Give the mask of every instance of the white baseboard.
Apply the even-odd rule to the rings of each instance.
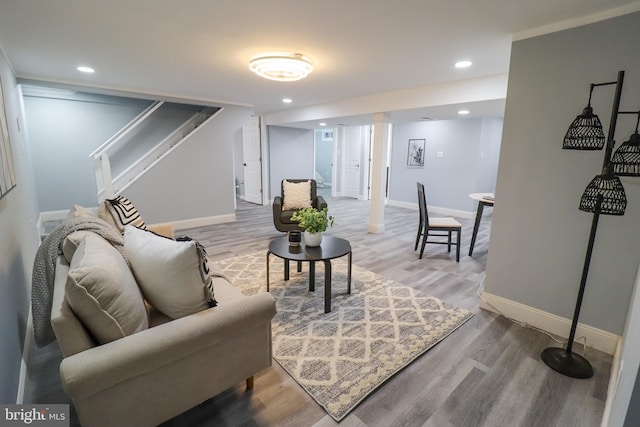
[[[233,214],[229,214],[214,216],[197,218],[185,220],[169,221],[166,223],[172,225],[174,229],[178,230],[224,223],[237,221],[235,213]],[[65,219],[69,212],[69,210],[62,210],[58,211],[49,211],[40,213],[38,223],[38,230],[42,231],[42,224],[47,221],[52,221]],[[88,208],[97,214],[99,208]]]
[[[19,380],[15,404],[23,404],[24,400],[26,385],[29,379],[27,361],[29,360],[30,354],[31,338],[33,335],[33,324],[31,304],[29,306],[29,311],[25,333],[25,337],[22,352],[21,363],[19,375]]]
[[[483,291],[481,298],[480,308],[491,311],[530,325],[564,338],[568,338],[571,326],[571,320],[498,296]],[[588,346],[604,352],[611,355],[615,354],[618,343],[621,337],[615,334],[590,326],[579,323],[576,330],[576,337],[586,337]]]
[[[475,218],[475,212],[459,210],[447,208],[432,206],[428,207],[429,214],[448,216],[471,219]],[[418,210],[418,203],[413,203],[401,201],[389,200],[388,199],[387,204],[393,206],[401,207],[414,210]]]
[[[169,222],[175,230],[180,230],[199,227],[211,225],[231,222],[235,222],[237,218],[235,213],[229,214],[214,216],[197,218],[184,220],[174,221]]]
[[[622,355],[622,345],[623,339],[620,339],[617,346],[614,354],[610,372],[610,377],[607,392],[607,396],[603,413],[601,427],[608,427],[613,404],[620,379],[620,373],[622,369],[622,363],[621,359]]]

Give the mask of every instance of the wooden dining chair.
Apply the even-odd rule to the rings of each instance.
[[[423,237],[419,257],[419,259],[422,259],[426,243],[435,244],[444,244],[448,245],[448,252],[450,252],[452,244],[456,246],[456,261],[459,262],[460,256],[460,246],[461,224],[453,218],[429,218],[428,213],[424,185],[418,181],[417,185],[418,193],[418,201],[420,217],[418,230],[414,250],[417,250],[421,237]],[[448,237],[447,241],[438,240],[429,242],[428,237],[436,237]],[[452,233],[456,231],[456,239],[455,244],[452,240]]]

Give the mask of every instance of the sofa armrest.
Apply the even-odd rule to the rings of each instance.
[[[270,294],[263,292],[254,295],[241,298],[137,333],[65,358],[60,365],[60,373],[64,389],[73,398],[91,396],[117,384],[159,369],[178,360],[262,326],[270,322],[276,312],[274,299]]]
[[[314,207],[318,210],[322,210],[323,208],[328,207],[328,206],[325,200],[322,196],[316,196],[315,205]]]
[[[278,215],[282,212],[283,200],[281,196],[276,196],[274,199],[272,206],[273,208],[274,215]]]
[[[170,223],[161,223],[159,224],[147,225],[147,230],[151,231],[157,234],[161,235],[165,237],[174,238],[174,232],[173,225]]]

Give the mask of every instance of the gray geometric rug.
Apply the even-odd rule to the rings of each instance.
[[[274,358],[334,420],[339,421],[388,379],[454,331],[472,317],[472,313],[353,265],[352,276],[352,294],[346,294],[347,272],[345,259],[332,260],[332,312],[324,314],[324,270],[322,262],[316,263],[315,293],[308,290],[308,264],[303,262],[303,273],[296,272],[296,264],[292,262],[290,280],[283,281],[283,260],[274,256],[270,256],[270,291],[277,303],[277,313],[272,323]],[[247,295],[266,290],[266,250],[214,262],[224,272],[235,286]]]

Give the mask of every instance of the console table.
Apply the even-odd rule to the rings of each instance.
[[[475,221],[469,251],[469,256],[471,256],[473,251],[480,222],[483,214],[483,210],[485,206],[494,207],[495,197],[494,193],[471,193],[469,196],[470,198],[478,201],[478,204]]]

